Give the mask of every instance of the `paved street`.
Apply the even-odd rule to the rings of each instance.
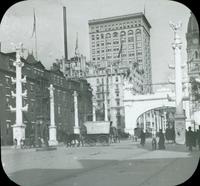
[[[35,149],[25,149],[25,150],[6,148],[2,148],[2,163],[7,174],[13,181],[23,186],[40,186],[44,185],[53,186],[109,186],[113,185],[118,186],[142,186],[146,185],[155,186],[172,186],[183,182],[189,178],[196,168],[199,158],[199,151],[195,150],[190,154],[185,147],[186,146],[170,144],[166,144],[166,150],[151,151],[150,141],[143,148],[137,143],[126,140],[119,143],[108,146],[83,147],[67,148],[60,145],[57,150],[51,151],[42,151],[36,152]]]

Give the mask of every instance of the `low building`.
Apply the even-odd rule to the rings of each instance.
[[[32,135],[36,138],[44,136],[48,136],[48,126],[50,123],[50,103],[48,86],[49,87],[52,83],[55,89],[54,93],[55,97],[55,123],[57,127],[57,137],[58,141],[63,141],[65,132],[73,132],[74,122],[74,99],[73,94],[76,90],[78,94],[79,125],[82,126],[83,122],[91,118],[92,110],[91,89],[88,83],[84,80],[80,80],[66,79],[62,72],[54,64],[51,70],[45,69],[41,62],[36,60],[32,54],[29,54],[26,59],[22,58],[21,59],[24,64],[22,71],[23,76],[27,76],[27,83],[22,88],[27,90],[27,97],[23,99],[23,105],[28,104],[28,111],[23,113],[23,121],[26,126],[25,133],[27,139]],[[15,79],[15,68],[13,65],[16,53],[6,53],[0,52],[0,97],[1,95],[0,103],[1,107],[0,112],[1,136],[1,145],[11,145],[13,142],[12,126],[15,122],[15,113],[11,112],[8,105],[15,106],[15,98],[12,98],[11,91],[15,91],[15,85],[11,83],[11,77]]]

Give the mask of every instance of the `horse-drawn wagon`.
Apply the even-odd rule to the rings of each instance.
[[[86,128],[86,133],[84,137],[84,143],[89,145],[92,146],[98,143],[105,145],[109,145],[110,129],[110,122],[104,121],[88,121],[84,123],[84,125]]]

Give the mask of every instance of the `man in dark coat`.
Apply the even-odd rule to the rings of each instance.
[[[145,142],[145,137],[146,139],[145,134],[145,133],[142,128],[140,136],[141,140],[140,144],[143,146],[144,146]]]
[[[165,139],[164,135],[162,131],[162,129],[160,129],[159,134],[159,140],[158,145],[159,149],[165,149]]]
[[[189,148],[189,151],[192,151],[192,147],[194,144],[194,139],[193,141],[194,136],[193,131],[192,132],[191,127],[189,127],[186,135],[186,139],[187,143],[186,143]]]
[[[200,151],[200,126],[199,124],[199,129],[197,131],[197,137],[196,135],[197,139],[197,143]]]

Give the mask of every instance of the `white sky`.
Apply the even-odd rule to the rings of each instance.
[[[190,14],[190,10],[182,4],[166,0],[28,0],[26,1],[17,3],[8,9],[2,20],[0,28],[0,34],[1,48],[3,52],[12,52],[13,50],[11,43],[17,43],[22,42],[27,49],[31,52],[34,48],[34,38],[31,38],[33,27],[33,9],[35,9],[36,17],[36,24],[38,43],[38,57],[45,67],[49,68],[56,58],[61,58],[64,54],[63,17],[62,6],[66,6],[67,10],[68,42],[68,51],[69,57],[74,56],[76,36],[76,32],[78,32],[79,38],[79,51],[89,59],[89,39],[88,20],[140,12],[144,12],[144,3],[145,5],[145,14],[152,27],[151,32],[151,50],[152,72],[153,82],[166,82],[169,76],[172,76],[173,72],[168,69],[168,63],[173,63],[173,51],[171,45],[173,41],[173,32],[169,25],[169,21],[177,23],[182,20],[182,29],[180,33],[183,42],[182,53],[182,59],[185,63],[187,59],[185,35],[187,31],[187,26]]]

